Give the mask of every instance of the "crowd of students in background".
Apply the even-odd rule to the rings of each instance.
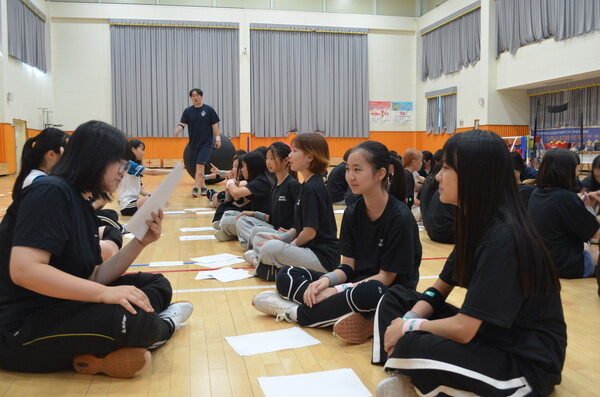
[[[282,320],[309,327],[331,327],[336,336],[350,343],[363,343],[373,336],[373,363],[385,366],[392,376],[379,384],[377,395],[412,395],[415,386],[422,394],[467,391],[480,395],[549,394],[559,382],[567,343],[558,278],[599,277],[597,240],[600,234],[597,212],[600,199],[600,156],[594,159],[591,175],[580,182],[578,155],[565,149],[548,149],[538,170],[527,165],[518,153],[511,153],[494,132],[476,130],[455,135],[436,153],[409,148],[400,155],[378,142],[368,140],[348,150],[327,176],[330,156],[327,140],[319,133],[298,134],[290,145],[280,142],[248,152],[236,151],[231,170],[211,169],[204,179],[226,178],[224,191],[207,190],[207,197],[216,210],[213,225],[218,241],[238,240],[246,251],[244,257],[261,279],[275,282],[276,289],[257,294],[251,303],[258,310]],[[26,142],[13,192],[14,201],[0,227],[0,332],[6,335],[22,330],[4,341],[0,361],[1,368],[34,371],[57,370],[73,364],[79,372],[132,376],[149,363],[149,350],[165,342],[191,313],[191,304],[170,304],[170,286],[164,277],[155,275],[121,276],[143,247],[159,238],[162,215],[156,213],[147,236],[122,248],[123,229],[115,215],[101,208],[117,190],[121,215],[133,215],[151,193],[142,186],[143,175],[163,175],[169,170],[145,168],[141,163],[145,148],[143,141],[126,139],[120,131],[97,121],[80,126],[72,136],[51,128]],[[434,286],[421,293],[417,292],[422,251],[417,222],[421,220],[430,240],[455,246]],[[43,328],[55,333],[107,333],[113,341],[68,342],[55,363],[26,366],[53,344],[23,348],[14,343],[35,342]],[[117,337],[91,320],[91,313],[128,322],[128,332]],[[45,285],[25,267],[23,255],[30,255],[52,282]],[[467,289],[465,301],[459,309],[444,301],[456,285]],[[346,204],[339,233],[333,209],[334,204]],[[134,364],[122,371],[109,366],[127,356]],[[84,270],[72,266],[75,256],[87,266]],[[60,322],[60,316],[73,316],[78,322]],[[50,205],[66,209],[43,212]],[[99,230],[96,217],[107,221]],[[78,160],[78,170],[67,169]],[[34,233],[33,225],[46,225]],[[104,288],[90,285],[92,279]]]

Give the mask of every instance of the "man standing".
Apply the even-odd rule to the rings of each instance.
[[[191,98],[193,105],[185,109],[181,117],[180,122],[174,131],[174,136],[179,136],[187,125],[188,127],[190,152],[192,161],[196,163],[195,185],[192,191],[192,197],[198,197],[198,189],[201,188],[201,194],[205,195],[207,190],[204,177],[205,169],[205,164],[207,163],[213,143],[213,136],[215,139],[215,147],[218,149],[221,145],[221,139],[219,133],[218,123],[220,120],[216,112],[211,106],[202,103],[203,95],[202,90],[195,88],[190,91],[189,96]]]

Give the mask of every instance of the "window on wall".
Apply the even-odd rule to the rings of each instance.
[[[445,133],[451,134],[456,131],[457,109],[457,104],[456,87],[452,87],[445,89],[426,93],[427,103],[426,126],[426,133],[428,134],[432,133],[435,135]]]

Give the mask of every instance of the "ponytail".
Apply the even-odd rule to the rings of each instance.
[[[12,195],[14,201],[22,190],[24,181],[31,171],[40,167],[44,159],[45,154],[51,150],[60,155],[60,148],[65,146],[68,135],[61,130],[54,128],[48,128],[43,130],[40,134],[27,140],[24,145],[21,158],[21,168],[13,186]]]
[[[394,167],[394,173],[390,175],[388,170],[389,185],[388,192],[402,202],[405,202],[407,189],[406,178],[405,174],[404,169],[398,157],[391,156],[391,163]]]

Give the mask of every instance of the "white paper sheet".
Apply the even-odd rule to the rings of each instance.
[[[184,228],[180,228],[181,232],[192,232],[209,231],[213,231],[214,233],[215,229],[213,227],[209,226],[205,227],[196,227]]]
[[[229,260],[212,262],[208,263],[193,263],[196,265],[211,268],[220,268],[233,265],[247,262],[244,259],[240,258],[235,258]]]
[[[204,240],[212,240],[217,238],[213,235],[188,235],[186,236],[181,236],[179,237],[180,241],[185,241]]]
[[[248,278],[255,277],[247,271],[242,269],[235,269],[228,267],[210,272],[213,277],[222,283],[236,281]]]
[[[151,212],[157,213],[160,208],[164,207],[177,186],[183,174],[183,167],[179,162],[162,182],[159,186],[137,211],[126,225],[126,229],[133,234],[139,239],[142,239],[146,233],[149,228],[145,221],[152,220]]]
[[[151,267],[162,267],[179,266],[183,266],[183,261],[165,261],[161,262],[150,262],[149,265]]]
[[[195,279],[198,280],[214,278],[223,283],[227,282],[236,281],[252,277],[255,277],[248,272],[242,269],[235,269],[227,267],[222,269],[209,271],[203,271],[198,273]]]
[[[231,254],[225,253],[221,254],[218,254],[214,255],[191,258],[190,259],[191,261],[201,263],[209,263],[222,261],[234,259],[238,259],[240,257],[239,256]]]
[[[277,397],[284,396],[288,397],[327,396],[362,397],[372,396],[371,394],[352,369],[343,369],[287,376],[267,377],[257,377],[265,397]]]
[[[174,211],[164,211],[162,212],[166,215],[175,214],[185,214],[185,212],[183,211],[176,210]]]
[[[186,212],[194,212],[198,211],[207,210],[211,208],[212,207],[199,207],[197,208],[187,208],[183,210]]]
[[[334,214],[343,214],[345,210],[344,209],[340,209],[338,210],[334,210]]]
[[[213,211],[207,210],[209,211],[197,211],[196,214],[199,215],[209,214],[213,214],[215,213],[214,209]]]
[[[255,333],[236,336],[224,337],[231,346],[240,356],[244,356],[277,351],[288,349],[310,346],[322,343],[311,336],[299,327],[294,327],[286,329],[266,332]]]

